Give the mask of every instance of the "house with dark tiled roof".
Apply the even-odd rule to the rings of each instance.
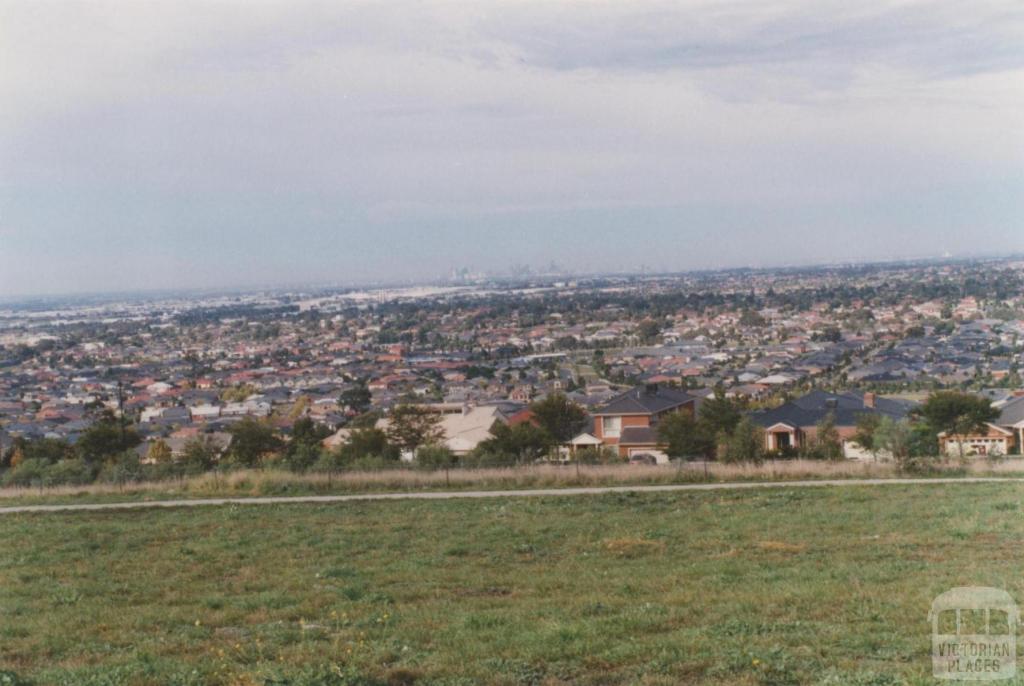
[[[652,384],[648,384],[625,392],[614,397],[602,406],[593,411],[594,423],[593,436],[606,445],[615,448],[621,457],[629,457],[635,454],[656,451],[658,447],[657,424],[660,418],[672,412],[685,411],[695,415],[698,399],[683,391]]]
[[[852,393],[837,394],[815,389],[801,397],[770,410],[755,412],[750,415],[752,422],[764,430],[765,449],[769,451],[798,450],[809,445],[815,438],[818,426],[827,416],[831,415],[844,446],[844,453],[849,457],[861,457],[864,453],[852,440],[859,417],[865,414],[877,414],[897,420],[905,418],[913,407],[911,402],[878,397],[873,393],[856,394]]]

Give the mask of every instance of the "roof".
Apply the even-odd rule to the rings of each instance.
[[[652,427],[627,427],[622,429],[619,439],[619,445],[657,445],[659,442],[656,429]]]
[[[1002,406],[1000,415],[996,423],[1002,426],[1015,426],[1024,421],[1024,395],[1008,401]]]
[[[593,414],[598,416],[615,415],[646,415],[657,414],[674,409],[695,401],[694,397],[683,391],[675,389],[653,385],[651,386],[634,388],[611,399],[603,406],[595,410]]]
[[[751,414],[750,418],[756,424],[763,427],[769,427],[778,423],[784,423],[794,427],[807,427],[817,425],[830,413],[834,414],[836,426],[855,426],[860,415],[867,414],[877,414],[897,420],[905,418],[914,405],[908,402],[876,397],[873,408],[865,406],[863,394],[835,394],[820,390],[816,390],[771,410]]]
[[[598,446],[603,444],[601,440],[589,433],[585,432],[578,435],[569,441],[569,444],[576,446]]]

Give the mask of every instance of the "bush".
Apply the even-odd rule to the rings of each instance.
[[[143,471],[138,455],[131,451],[127,451],[108,461],[101,469],[97,479],[103,482],[119,484],[139,481],[143,480]]]
[[[460,465],[466,468],[485,468],[508,467],[518,464],[518,459],[515,455],[496,450],[476,450],[460,459]]]
[[[581,464],[609,464],[622,462],[622,459],[615,450],[607,447],[588,447],[576,451],[575,456],[575,460]]]
[[[323,452],[317,444],[299,444],[285,454],[284,461],[290,471],[301,473],[310,469],[320,461]]]
[[[377,456],[368,456],[355,459],[349,463],[347,468],[352,471],[379,471],[389,469],[403,468],[404,464],[391,459]]]
[[[92,483],[95,478],[95,473],[84,460],[78,458],[62,460],[47,467],[44,473],[44,482],[48,485],[82,485]]]
[[[5,473],[3,481],[4,486],[26,487],[31,486],[40,486],[45,484],[45,475],[49,465],[47,461],[38,458],[34,459],[25,459],[15,466],[11,468]]]
[[[415,461],[417,466],[423,469],[429,470],[444,469],[450,468],[456,465],[457,459],[454,453],[447,447],[443,445],[426,445],[419,448],[416,453]]]

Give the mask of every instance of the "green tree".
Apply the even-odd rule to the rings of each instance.
[[[421,446],[416,455],[416,461],[417,465],[425,469],[433,470],[442,469],[448,469],[456,465],[457,461],[457,457],[448,447],[443,445],[432,444]]]
[[[304,443],[290,443],[285,454],[285,462],[288,468],[294,472],[305,472],[318,462],[323,451],[321,447],[318,443]]]
[[[932,394],[920,408],[920,414],[937,433],[943,432],[957,439],[960,458],[964,457],[963,438],[969,434],[986,430],[986,423],[995,421],[1001,413],[988,400],[971,394],[954,391],[941,391]]]
[[[308,417],[304,417],[295,421],[292,427],[291,438],[285,451],[285,462],[291,471],[303,472],[312,467],[320,458],[322,447],[322,441],[333,433],[329,428],[312,420]]]
[[[898,464],[902,464],[910,455],[911,430],[908,421],[897,421],[887,416],[883,416],[878,423],[873,433],[873,449],[878,452],[888,452]]]
[[[290,446],[309,445],[318,445],[325,439],[331,435],[332,431],[324,425],[316,422],[308,417],[304,417],[296,420],[292,426]]]
[[[116,417],[111,413],[105,413],[82,434],[76,444],[76,448],[82,458],[90,465],[108,460],[138,445],[142,440],[133,428],[126,425],[123,419]]]
[[[666,446],[666,453],[671,457],[677,458],[694,459],[700,457],[707,457],[714,454],[715,440],[715,434],[709,432],[710,424],[696,420],[688,411],[677,411],[669,414],[661,418],[657,425],[658,441]]]
[[[745,309],[741,315],[739,321],[740,325],[748,327],[763,327],[767,325],[767,323],[763,316],[757,311],[750,309]]]
[[[208,435],[201,435],[187,441],[182,450],[181,462],[186,472],[192,474],[202,473],[211,469],[214,465],[219,455],[220,451],[213,439]]]
[[[873,457],[876,457],[877,451],[875,444],[875,435],[883,416],[877,413],[866,412],[859,414],[856,418],[856,429],[853,439],[861,448],[871,453]]]
[[[340,452],[343,462],[347,464],[363,458],[379,458],[396,462],[400,457],[399,448],[389,442],[388,434],[377,428],[370,427],[353,429],[346,443],[341,447]]]
[[[637,326],[636,333],[638,338],[644,343],[652,343],[656,342],[662,330],[662,326],[657,321],[650,319],[645,319]]]
[[[737,423],[725,443],[721,454],[723,462],[735,463],[744,462],[757,464],[763,461],[764,453],[764,442],[762,430],[758,427],[747,417],[743,417]]]
[[[488,456],[487,462],[502,462],[506,463],[537,460],[545,456],[552,446],[553,442],[551,436],[543,429],[526,421],[511,427],[503,422],[496,422],[490,430],[491,436],[480,443],[475,451],[477,457]]]
[[[820,459],[839,460],[843,458],[843,450],[842,441],[836,426],[835,414],[829,411],[816,426],[815,438],[811,447],[811,455]]]
[[[253,467],[259,465],[265,457],[280,450],[283,444],[273,428],[268,424],[247,416],[240,421],[231,426],[228,431],[233,435],[228,455],[232,462],[245,467]]]
[[[387,433],[389,441],[401,449],[414,455],[420,446],[441,443],[444,439],[443,429],[440,425],[442,417],[438,412],[428,407],[418,405],[404,404],[395,407],[392,411]]]
[[[538,425],[547,432],[553,441],[558,444],[565,444],[580,433],[587,423],[587,415],[585,410],[562,393],[552,393],[542,400],[536,401],[530,405],[530,409]]]
[[[366,384],[365,380],[359,380],[351,387],[342,392],[339,398],[339,404],[348,407],[350,411],[356,414],[361,414],[367,412],[372,403],[372,394]]]
[[[732,399],[726,397],[723,389],[720,387],[715,389],[714,397],[706,399],[701,403],[699,413],[700,421],[705,425],[703,430],[706,435],[713,437],[723,434],[731,435],[734,429],[741,419],[741,412]]]

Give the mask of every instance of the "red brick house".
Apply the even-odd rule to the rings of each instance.
[[[662,387],[656,384],[649,384],[628,391],[615,397],[592,413],[594,418],[594,436],[607,446],[615,448],[621,457],[657,450],[659,444],[656,427],[660,418],[671,412],[684,411],[695,414],[697,399],[683,391]]]

